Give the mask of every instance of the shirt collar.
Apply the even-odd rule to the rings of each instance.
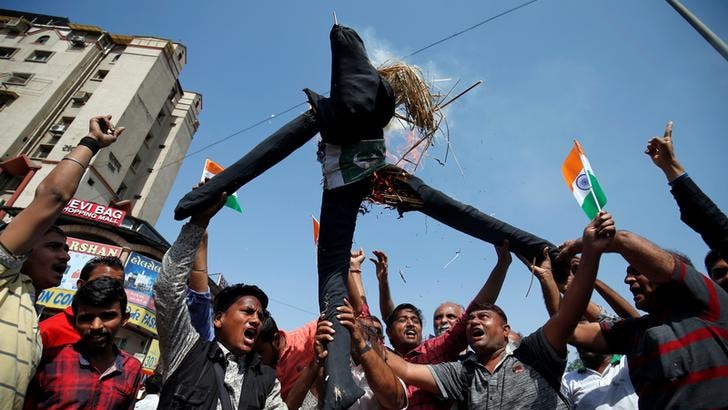
[[[238,355],[233,353],[228,349],[224,345],[218,341],[217,343],[221,350],[226,362],[234,362],[241,368],[245,367],[246,359],[245,361],[246,355]]]
[[[123,373],[124,365],[124,357],[118,348],[114,343],[113,348],[115,355],[115,359],[113,364],[109,368],[104,370],[100,377],[102,378],[109,375],[113,374],[116,372]],[[93,367],[90,361],[87,357],[85,351],[82,346],[80,342],[75,344],[75,349],[79,355],[79,364],[83,367]]]

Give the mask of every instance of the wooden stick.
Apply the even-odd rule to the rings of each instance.
[[[435,111],[440,110],[441,110],[474,88],[479,85],[483,82],[482,80],[478,80],[478,81],[457,95],[445,103],[435,108]]]

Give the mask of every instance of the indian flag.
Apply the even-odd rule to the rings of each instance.
[[[317,247],[318,245],[318,240],[320,228],[320,224],[318,220],[312,215],[313,231],[313,236],[314,246]]]
[[[206,159],[201,179],[202,182],[207,178],[211,179],[225,169],[210,159]],[[225,205],[226,206],[242,214],[242,209],[239,202],[236,192],[228,195]]]
[[[580,144],[577,140],[574,140],[574,145],[562,166],[562,171],[567,184],[571,190],[575,198],[589,218],[593,219],[606,203],[607,199],[595,176],[588,160],[584,153]]]

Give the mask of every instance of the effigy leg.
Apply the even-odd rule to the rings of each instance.
[[[469,235],[495,245],[500,245],[504,239],[508,239],[510,250],[524,257],[529,261],[542,259],[543,247],[549,247],[551,259],[555,260],[558,250],[554,244],[531,233],[515,227],[505,222],[484,213],[472,206],[464,204],[433,188],[420,179],[392,165],[376,173],[374,188],[369,197],[375,202],[385,203],[394,206],[401,212],[417,210],[433,218],[450,227]]]
[[[325,364],[325,369],[327,377],[325,397],[323,401],[326,409],[346,409],[365,393],[353,381],[349,364],[351,344],[349,332],[338,321],[336,308],[342,305],[344,298],[348,297],[347,286],[350,252],[358,213],[363,199],[369,189],[368,180],[362,180],[357,182],[334,189],[323,191],[320,219],[320,228],[318,244],[318,282],[320,311],[325,312],[326,320],[332,322],[335,333],[334,341],[327,344],[328,355]]]

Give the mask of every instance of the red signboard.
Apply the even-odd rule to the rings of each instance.
[[[126,212],[124,211],[92,202],[73,198],[70,200],[62,212],[67,215],[74,216],[107,224],[120,227],[125,216]]]

